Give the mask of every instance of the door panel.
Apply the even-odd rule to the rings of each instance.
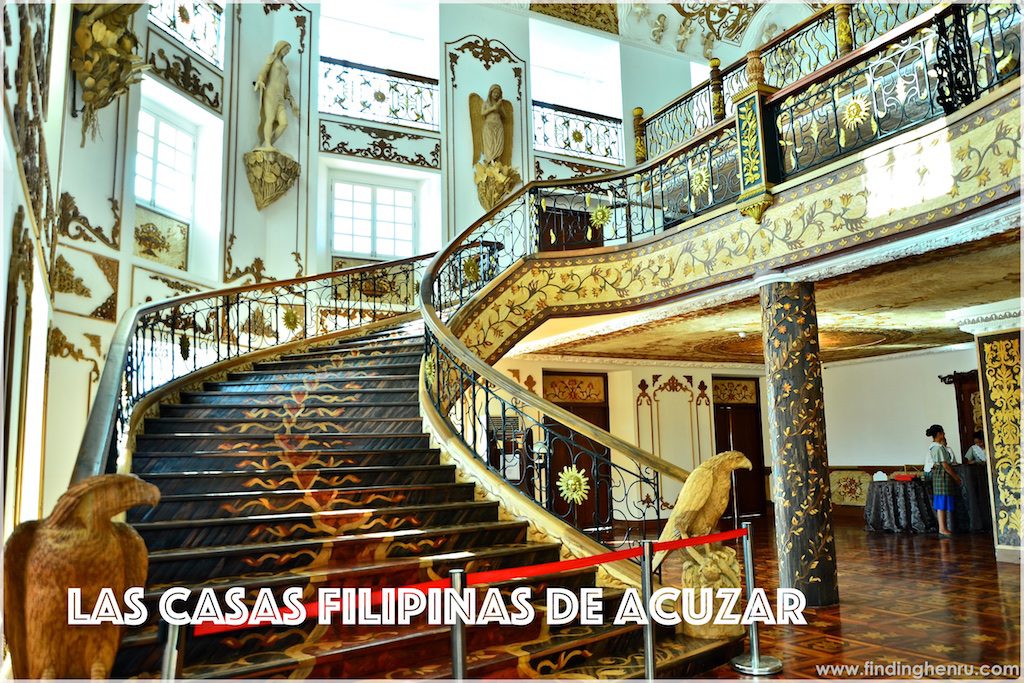
[[[714,414],[717,451],[736,450],[745,454],[754,466],[752,470],[736,470],[735,477],[737,496],[737,505],[740,517],[758,517],[764,515],[766,503],[765,481],[767,472],[764,463],[761,423],[761,412],[758,405],[716,404]],[[733,516],[731,503],[722,519],[732,520]]]

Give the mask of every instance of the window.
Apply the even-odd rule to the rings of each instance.
[[[193,200],[195,169],[195,130],[170,121],[154,111],[145,108],[140,111],[136,162],[135,195],[138,202],[168,212],[191,223],[193,212]]]
[[[332,244],[334,253],[351,254],[383,258],[399,258],[413,255],[416,238],[415,207],[415,195],[412,190],[334,180],[333,184],[332,227]]]

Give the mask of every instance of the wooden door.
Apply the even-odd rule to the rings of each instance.
[[[590,226],[590,212],[551,207],[539,213],[540,251],[564,251],[603,246],[603,230]]]
[[[547,479],[550,508],[553,513],[574,526],[599,538],[612,535],[612,517],[610,488],[612,479],[611,469],[606,460],[610,454],[606,448],[546,416],[544,422],[551,431],[551,451],[548,457]],[[606,431],[610,425],[607,398],[607,375],[594,373],[563,373],[545,372],[543,376],[544,396],[580,418]],[[587,496],[581,503],[572,503],[565,500],[558,489],[559,476],[569,466],[583,472],[590,488]],[[591,388],[577,391],[583,384],[588,384]],[[596,458],[591,453],[597,453],[606,459]]]
[[[764,516],[767,498],[766,493],[767,468],[764,461],[760,402],[756,399],[751,403],[715,403],[714,408],[716,451],[736,450],[745,454],[754,466],[752,470],[736,470],[735,474],[737,506],[740,518]],[[733,520],[733,510],[731,502],[722,519]]]

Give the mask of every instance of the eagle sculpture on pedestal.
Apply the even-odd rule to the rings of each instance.
[[[99,625],[68,625],[68,588],[81,588],[83,611],[92,610],[103,587],[112,589],[122,609],[125,588],[145,585],[148,566],[147,550],[139,534],[130,525],[110,520],[113,516],[141,504],[154,506],[160,499],[159,489],[133,475],[110,474],[92,477],[70,487],[57,502],[48,519],[20,523],[5,544],[4,571],[4,628],[15,678],[53,679],[60,678],[108,678],[120,641],[123,626],[106,623]]]
[[[732,472],[738,468],[752,470],[752,465],[748,458],[738,451],[726,451],[709,458],[690,473],[686,480],[663,530],[659,542],[706,535],[716,530],[719,520],[729,505],[731,488]],[[654,568],[658,568],[667,553],[660,552],[655,555]],[[687,550],[698,562],[702,561],[691,546]]]

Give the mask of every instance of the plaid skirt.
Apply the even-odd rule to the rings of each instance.
[[[931,469],[933,496],[946,495],[952,495],[954,487],[952,478],[941,464],[937,464]]]

